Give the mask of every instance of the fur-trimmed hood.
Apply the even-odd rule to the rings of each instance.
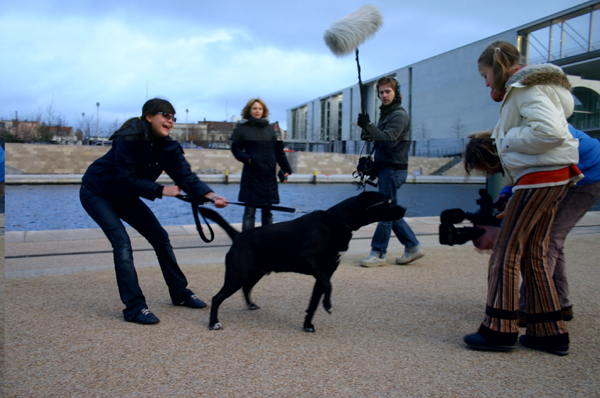
[[[572,91],[570,83],[566,75],[560,67],[550,64],[540,64],[525,67],[514,74],[506,83],[506,87],[528,87],[536,85],[542,85],[554,84],[565,88],[570,91]]]

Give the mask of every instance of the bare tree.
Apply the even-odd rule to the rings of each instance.
[[[39,139],[43,141],[49,141],[57,137],[59,142],[69,135],[69,129],[65,125],[65,117],[61,113],[56,111],[52,102],[47,107],[44,117],[41,121],[39,131]]]
[[[77,139],[88,140],[91,138],[93,122],[94,119],[92,115],[87,115],[86,117],[85,113],[82,113],[82,117],[78,120],[78,130],[81,134],[81,138],[77,137],[79,138]]]
[[[455,123],[452,128],[452,132],[457,138],[461,138],[461,137],[463,134],[464,129],[464,125],[461,120],[460,115],[459,115]]]
[[[427,138],[426,137],[426,130],[425,123],[423,120],[420,125],[420,126],[415,127],[412,134],[412,140],[423,139]]]
[[[101,121],[100,132],[100,136],[108,138],[121,127],[121,124],[118,118],[114,119],[114,120],[109,122]]]

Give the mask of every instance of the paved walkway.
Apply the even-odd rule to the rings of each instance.
[[[110,245],[99,229],[81,230],[14,232],[5,233],[5,343],[4,392],[6,397],[132,397],[209,396],[226,397],[356,397],[372,396],[473,397],[510,396],[581,397],[600,396],[600,345],[598,340],[600,300],[598,254],[600,238],[600,212],[589,212],[570,235],[566,247],[575,317],[568,325],[572,341],[570,355],[562,358],[520,347],[513,353],[478,352],[464,348],[461,337],[476,330],[484,312],[488,255],[476,252],[471,244],[449,247],[437,244],[438,217],[407,219],[426,249],[426,256],[407,267],[393,265],[393,259],[403,253],[396,239],[391,240],[388,266],[372,269],[359,268],[358,263],[368,253],[374,225],[358,230],[333,279],[333,315],[319,309],[315,317],[316,334],[306,334],[300,329],[314,279],[298,274],[274,274],[264,278],[254,289],[254,298],[262,308],[258,311],[245,311],[239,292],[221,306],[220,318],[226,328],[222,331],[207,331],[208,311],[172,306],[153,253],[138,233],[131,232],[140,282],[151,310],[162,320],[158,325],[146,326],[124,322],[115,282]],[[223,259],[230,242],[217,226],[215,242],[203,244],[193,226],[168,227],[178,260],[187,276],[191,287],[206,302],[222,286]]]

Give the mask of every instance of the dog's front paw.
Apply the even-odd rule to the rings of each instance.
[[[327,313],[330,314],[332,313],[332,307],[333,306],[329,305],[330,306],[324,305],[324,308]]]
[[[221,330],[223,329],[223,325],[219,322],[216,323],[212,325],[209,325],[209,330]]]
[[[257,310],[261,308],[257,305],[253,303],[249,304],[247,306],[248,311],[249,310]]]
[[[314,325],[313,325],[309,323],[304,325],[304,331],[308,333],[315,333],[315,330]]]

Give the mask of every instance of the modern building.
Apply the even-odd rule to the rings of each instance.
[[[528,64],[551,63],[561,66],[567,74],[572,85],[576,105],[574,114],[569,120],[574,126],[596,138],[600,138],[600,1],[594,0],[565,10],[547,17],[419,62],[393,70],[386,74],[363,81],[365,106],[373,121],[377,121],[381,103],[377,97],[375,86],[377,80],[383,76],[393,76],[399,81],[403,100],[403,105],[411,117],[411,140],[453,139],[459,142],[470,133],[493,128],[497,120],[500,105],[490,100],[489,88],[485,87],[475,65],[480,54],[492,41],[501,40],[513,43],[523,54]],[[360,140],[360,128],[356,125],[357,115],[361,112],[360,90],[358,84],[322,96],[287,110],[288,137],[285,142],[310,143],[341,141],[350,146],[354,140]]]

